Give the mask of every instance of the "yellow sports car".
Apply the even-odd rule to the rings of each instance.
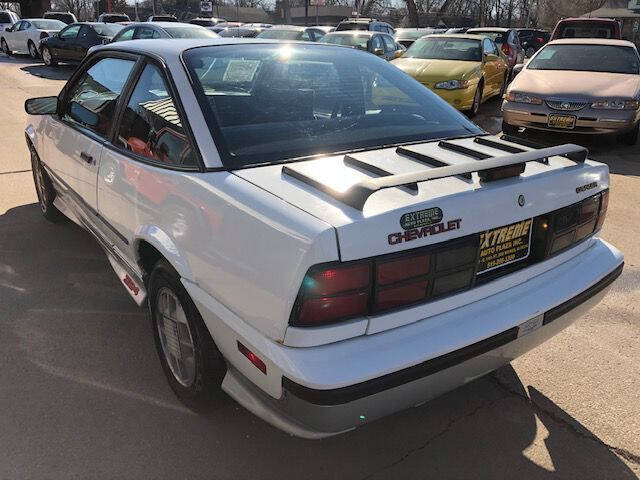
[[[467,111],[471,117],[476,114],[482,102],[494,96],[503,94],[508,80],[508,64],[493,41],[476,35],[429,35],[414,42],[408,50],[399,58],[391,61],[399,68],[433,91],[457,109]]]

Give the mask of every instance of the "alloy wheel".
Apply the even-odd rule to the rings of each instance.
[[[50,66],[52,61],[51,54],[48,48],[44,48],[42,51],[42,58],[45,64],[45,65]]]
[[[159,290],[155,300],[156,304],[155,312],[156,322],[163,353],[166,361],[176,381],[185,387],[191,386],[195,380],[196,372],[194,343],[186,316],[178,297],[168,288],[164,287]]]
[[[39,161],[36,160],[35,163],[35,175],[34,175],[40,209],[45,213],[47,209],[47,191],[45,186],[45,182],[43,169]]]
[[[38,58],[38,54],[34,44],[30,42],[28,46],[29,51],[31,58],[35,59]]]
[[[6,53],[4,54],[9,55],[9,49],[7,44],[5,40],[3,38],[1,46],[3,53]]]

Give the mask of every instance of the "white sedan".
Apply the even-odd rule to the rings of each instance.
[[[492,138],[433,93],[382,59],[355,49],[323,44],[215,38],[119,42],[99,47],[80,65],[58,96],[28,99],[26,135],[40,208],[46,220],[59,221],[67,217],[85,228],[102,246],[122,285],[136,303],[148,307],[159,359],[173,392],[189,407],[203,411],[224,398],[222,390],[261,418],[292,434],[312,439],[336,434],[425,401],[498,368],[557,334],[601,299],[623,269],[623,254],[598,236],[608,210],[609,167],[586,158],[587,150],[574,144],[538,149],[515,137]]]
[[[4,53],[8,55],[15,53],[27,53],[34,59],[39,57],[39,44],[41,39],[51,36],[58,32],[67,25],[59,20],[36,18],[22,19],[3,32],[0,32],[0,45]]]

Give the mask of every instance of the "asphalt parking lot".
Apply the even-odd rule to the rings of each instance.
[[[549,144],[570,141],[587,145],[595,159],[608,163],[612,173],[612,194],[603,236],[626,254],[626,269],[602,304],[555,338],[506,367],[424,405],[381,420],[344,435],[320,441],[308,441],[290,437],[253,416],[232,401],[207,416],[195,416],[175,399],[165,380],[156,355],[146,312],[137,309],[117,280],[100,248],[89,235],[71,223],[53,226],[40,217],[23,132],[26,120],[23,105],[25,98],[57,94],[73,68],[50,69],[25,57],[9,58],[0,53],[0,139],[0,330],[0,478],[48,478],[366,479],[410,478],[501,479],[626,479],[640,476],[640,213],[640,147],[620,147],[615,140],[536,135],[535,139]],[[476,121],[491,132],[500,130],[499,101],[484,104]]]

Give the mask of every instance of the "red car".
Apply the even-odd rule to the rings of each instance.
[[[592,38],[615,39],[622,39],[621,32],[621,25],[617,20],[606,18],[566,18],[559,21],[553,31],[550,40],[569,38]]]

